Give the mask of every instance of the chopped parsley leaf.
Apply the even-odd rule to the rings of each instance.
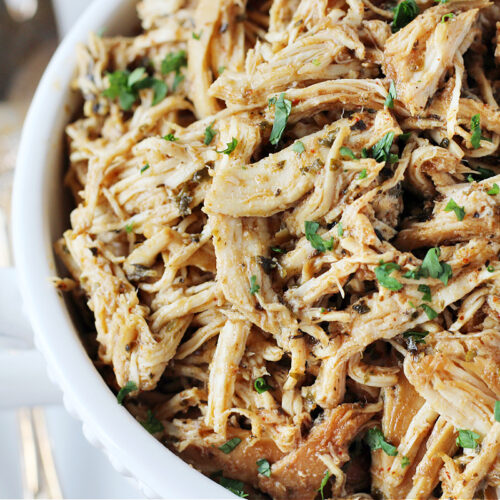
[[[348,157],[352,159],[353,160],[358,160],[358,159],[354,153],[350,148],[342,146],[340,149],[340,154],[346,157]]]
[[[495,401],[494,410],[494,417],[497,422],[500,422],[500,401]]]
[[[165,429],[163,425],[159,420],[155,418],[151,410],[149,408],[147,411],[147,420],[143,422],[140,422],[143,427],[150,433],[153,434],[160,432],[161,432]]]
[[[419,8],[415,1],[416,0],[403,0],[394,10],[394,17],[392,23],[392,32],[395,33],[408,24],[420,13]]]
[[[394,109],[394,101],[397,97],[396,87],[395,86],[394,81],[390,81],[389,91],[385,101],[384,106],[390,109]]]
[[[402,468],[406,468],[409,464],[410,466],[410,461],[408,457],[407,456],[403,456],[401,460],[401,466]]]
[[[397,264],[392,262],[386,263],[382,263],[375,268],[375,274],[377,279],[381,286],[390,290],[394,291],[398,291],[404,286],[395,278],[389,275],[395,270],[399,270],[400,266]]]
[[[359,173],[358,178],[361,180],[366,178],[367,176],[367,172],[366,168],[364,169]]]
[[[465,212],[464,207],[460,207],[451,197],[444,210],[446,212],[454,211],[455,214],[458,221],[462,221],[463,220],[465,216]]]
[[[131,222],[126,224],[125,226],[125,230],[129,235],[133,230],[133,221]]]
[[[178,140],[178,138],[173,135],[175,134],[170,133],[164,136],[163,135],[163,139],[167,141],[174,142]]]
[[[172,52],[166,55],[161,64],[161,74],[165,75],[172,72],[180,73],[181,68],[187,66],[187,59],[185,50],[181,50],[177,52]]]
[[[454,14],[453,13],[450,13],[443,15],[440,22],[443,23],[445,23],[448,19],[452,19],[454,16]]]
[[[260,288],[260,285],[257,284],[257,279],[256,275],[252,275],[250,278],[250,294],[254,295],[259,292]]]
[[[133,381],[129,381],[121,388],[116,397],[119,404],[122,405],[125,398],[128,394],[138,389],[137,384]]]
[[[242,440],[238,437],[234,437],[219,447],[219,448],[223,453],[228,454],[232,452],[241,442]]]
[[[200,40],[203,33],[203,30],[198,33],[192,32],[192,38],[196,40]]]
[[[206,128],[204,134],[204,144],[208,146],[212,141],[217,132],[211,128],[214,125],[215,121],[214,121],[207,127]]]
[[[218,70],[219,75],[223,74],[224,70],[225,72],[226,67],[224,66],[220,66],[219,65]]]
[[[418,277],[413,279],[418,279],[421,277],[427,278],[428,277],[436,278],[442,281],[446,286],[449,280],[452,276],[452,271],[451,267],[448,263],[438,260],[441,253],[440,249],[436,247],[428,250],[422,264],[418,270]]]
[[[476,449],[478,445],[478,441],[481,436],[473,431],[464,429],[460,429],[458,432],[459,434],[456,440],[456,445],[463,448]]]
[[[292,149],[293,151],[299,154],[303,153],[305,151],[305,147],[303,143],[301,141],[297,141],[293,144]]]
[[[321,252],[333,249],[333,237],[329,240],[324,240],[321,236],[317,234],[319,227],[319,223],[311,221],[305,221],[305,234],[306,238],[311,244],[313,248]]]
[[[435,319],[438,315],[438,313],[431,307],[426,304],[422,304],[418,307],[420,307],[423,309],[427,316],[429,320],[431,320]]]
[[[406,338],[411,338],[416,343],[425,343],[424,337],[425,338],[428,334],[430,332],[424,331],[420,332],[420,331],[407,330],[407,331],[403,333],[403,337]]]
[[[225,477],[220,474],[218,478],[219,484],[233,493],[237,496],[242,498],[246,498],[249,496],[244,491],[244,483],[241,481]]]
[[[500,188],[498,184],[496,183],[494,183],[491,189],[487,191],[487,194],[491,196],[493,196],[499,194],[500,190]]]
[[[480,120],[480,114],[475,114],[477,115],[472,116],[470,124],[471,132],[472,132],[471,139],[471,143],[474,149],[478,149],[480,146],[481,135]]]
[[[285,250],[281,249],[283,248],[277,247],[271,247],[271,249],[273,252],[280,253],[285,253]]]
[[[219,151],[220,150],[216,150],[217,153],[230,155],[236,148],[238,141],[237,139],[233,137],[231,141],[231,142],[226,143],[226,149]]]
[[[267,459],[263,458],[256,461],[258,473],[263,475],[267,477],[271,477],[271,467]]]
[[[340,221],[337,225],[337,233],[339,237],[342,237],[344,233],[344,230],[341,222]]]
[[[145,164],[140,170],[140,172],[141,174],[146,171],[146,170],[150,168],[150,165],[149,164]]]
[[[487,267],[487,271],[491,273],[492,273],[496,270],[494,268],[490,263]]]
[[[274,104],[275,106],[275,117],[270,137],[271,144],[276,145],[280,140],[287,123],[292,107],[291,101],[285,98],[285,94],[281,93],[277,99],[275,98],[269,100],[269,105]]]
[[[398,453],[397,448],[386,441],[384,436],[382,432],[379,428],[370,428],[367,432],[365,436],[365,440],[371,450],[382,449],[387,455],[392,456],[396,456]]]
[[[254,382],[254,389],[255,389],[257,393],[261,394],[268,391],[273,389],[270,385],[269,386],[264,378],[265,377],[258,377]]]
[[[321,482],[320,487],[318,490],[320,492],[322,500],[324,500],[324,489],[327,484],[331,474],[329,470],[326,470],[323,477]]]
[[[423,293],[422,300],[425,301],[429,302],[432,300],[431,291],[430,287],[428,285],[424,285],[422,284],[418,286],[418,291]]]

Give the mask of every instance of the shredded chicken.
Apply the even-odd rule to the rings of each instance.
[[[142,0],[136,5],[142,28],[135,37],[93,36],[77,50],[78,71],[73,86],[84,98],[80,117],[67,126],[69,168],[65,180],[75,199],[70,226],[54,247],[69,274],[53,281],[60,291],[70,292],[83,315],[77,320],[90,355],[119,399],[144,427],[181,458],[241,497],[303,500],[320,498],[451,499],[493,498],[500,485],[500,113],[500,5],[487,0],[401,1],[395,10],[379,0]]]

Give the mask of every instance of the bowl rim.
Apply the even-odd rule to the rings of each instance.
[[[94,0],[62,41],[49,63],[38,86],[26,117],[21,136],[14,180],[12,208],[12,233],[16,270],[25,309],[35,334],[35,342],[47,362],[49,375],[62,390],[65,407],[83,423],[84,434],[93,444],[102,448],[118,471],[135,479],[146,496],[169,498],[236,498],[233,494],[191,467],[145,431],[125,408],[117,404],[115,396],[98,373],[84,349],[64,302],[49,280],[56,272],[49,218],[50,188],[48,178],[51,151],[59,150],[64,125],[68,123],[70,116],[68,109],[64,107],[70,94],[69,86],[76,68],[75,45],[86,40],[89,33],[108,25],[135,6],[136,0]]]

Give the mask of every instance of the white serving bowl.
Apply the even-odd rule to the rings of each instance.
[[[50,62],[39,85],[28,113],[23,130],[14,183],[13,210],[13,241],[17,280],[21,293],[25,311],[35,332],[35,344],[45,357],[51,378],[62,388],[66,408],[83,422],[83,430],[89,440],[103,449],[118,471],[135,478],[147,496],[166,498],[235,498],[230,492],[204,476],[181,460],[154,438],[120,405],[93,365],[81,343],[66,303],[49,281],[57,273],[53,245],[68,225],[68,195],[62,184],[64,168],[64,128],[81,102],[80,97],[69,89],[76,70],[75,46],[86,41],[89,32],[105,28],[108,34],[127,34],[138,24],[134,0],[95,0],[85,12],[63,41]],[[0,305],[1,319],[18,306],[13,299]],[[0,279],[5,288],[9,279],[8,273],[0,272]]]

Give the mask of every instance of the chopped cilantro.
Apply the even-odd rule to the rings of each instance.
[[[396,456],[398,453],[397,448],[386,441],[384,436],[382,432],[379,428],[370,428],[367,432],[365,436],[365,440],[372,451],[373,450],[382,449],[387,455],[392,456]]]
[[[219,447],[219,448],[223,453],[228,454],[232,452],[241,442],[242,440],[238,437],[234,437]]]
[[[444,210],[446,212],[454,211],[455,214],[458,221],[462,221],[463,220],[465,216],[465,212],[464,207],[460,207],[451,197]]]
[[[422,284],[418,286],[418,291],[423,293],[422,300],[425,301],[429,302],[432,300],[431,291],[430,287],[428,285],[424,285]]]
[[[256,275],[252,275],[250,278],[250,294],[254,295],[259,292],[260,288],[260,285],[257,284],[257,279]]]
[[[377,279],[381,286],[390,290],[395,291],[399,291],[403,286],[396,278],[389,276],[394,270],[398,270],[401,268],[398,264],[391,262],[388,263],[382,263],[377,267],[375,269],[375,274]]]
[[[164,136],[163,135],[163,139],[167,141],[174,142],[178,140],[178,138],[173,135],[175,134],[170,133]]]
[[[401,460],[401,466],[402,468],[406,468],[409,464],[410,466],[410,461],[408,457],[407,456],[403,456]]]
[[[494,417],[497,422],[500,422],[500,401],[495,401],[494,410]]]
[[[420,332],[420,331],[407,330],[407,331],[403,333],[403,337],[406,338],[411,338],[416,343],[425,343],[424,337],[425,338],[428,334],[430,332],[424,331]]]
[[[216,150],[217,153],[229,155],[234,151],[238,143],[238,141],[237,139],[233,137],[231,141],[231,142],[226,143],[226,149],[219,151],[220,150]]]
[[[366,178],[367,176],[367,172],[366,168],[364,169],[359,173],[358,178],[361,180]]]
[[[491,273],[492,273],[496,270],[494,268],[490,263],[487,267],[487,271]]]
[[[341,222],[340,221],[337,225],[337,233],[339,237],[342,237],[344,233],[343,226]]]
[[[164,431],[164,427],[163,425],[159,420],[155,418],[151,410],[149,408],[147,411],[147,420],[139,423],[150,433],[153,434]]]
[[[396,87],[395,86],[394,81],[390,81],[389,91],[385,101],[384,106],[390,109],[394,109],[394,101],[397,97]]]
[[[487,191],[487,194],[491,196],[493,196],[499,194],[500,190],[500,188],[498,184],[496,183],[494,183],[491,189]]]
[[[448,19],[452,19],[454,16],[454,14],[453,13],[450,13],[443,15],[440,22],[443,23],[445,23]]]
[[[133,221],[131,222],[126,224],[125,226],[125,230],[128,234],[132,233],[133,229]]]
[[[125,398],[128,394],[138,389],[137,384],[133,381],[128,381],[120,390],[117,395],[117,402],[121,405],[122,405]]]
[[[264,378],[264,377],[258,377],[254,382],[254,389],[255,389],[257,393],[261,394],[269,390],[273,389],[270,385],[269,386]]]
[[[481,436],[473,431],[464,429],[460,429],[458,432],[459,434],[456,440],[456,445],[463,448],[476,449],[478,445],[478,441]]]
[[[429,320],[431,320],[435,319],[438,315],[438,313],[431,307],[426,304],[422,304],[418,307],[420,307],[423,309],[427,316]]]
[[[287,123],[292,107],[291,101],[285,98],[285,94],[281,93],[278,98],[274,98],[274,102],[271,98],[268,105],[275,104],[275,117],[270,137],[271,144],[276,145],[280,140]]]
[[[146,170],[150,168],[150,165],[149,164],[145,164],[140,170],[140,172],[141,174],[146,171]]]
[[[166,55],[161,64],[161,71],[163,75],[173,72],[180,72],[181,68],[187,66],[187,59],[185,50],[181,50],[177,52],[172,52]]]
[[[416,0],[403,0],[394,10],[394,17],[392,23],[392,32],[395,33],[408,24],[419,14],[419,8],[415,1]]]
[[[340,149],[340,154],[346,157],[348,157],[352,159],[353,160],[358,160],[358,159],[354,153],[350,148],[342,146]]]
[[[256,461],[258,473],[263,475],[267,477],[271,477],[271,467],[267,459],[263,458]]]
[[[371,156],[378,162],[387,162],[394,163],[394,155],[391,155],[390,150],[392,146],[395,134],[393,131],[391,131],[384,135],[385,136],[375,144],[371,150]]]
[[[200,40],[203,33],[203,30],[198,33],[192,32],[192,38],[196,40]]]
[[[297,141],[293,144],[292,149],[293,151],[299,154],[303,153],[305,151],[305,147],[303,143],[301,141]]]
[[[214,121],[206,127],[204,134],[204,144],[208,146],[212,141],[215,135],[216,135],[216,131],[211,127],[214,125],[215,121]]]
[[[321,236],[317,234],[319,227],[319,223],[311,221],[305,221],[305,234],[306,238],[311,244],[313,248],[321,252],[333,249],[333,237],[329,240],[324,240]]]
[[[224,477],[220,472],[219,479],[219,484],[233,493],[237,496],[242,498],[246,498],[249,496],[244,491],[244,483],[241,481]]]

